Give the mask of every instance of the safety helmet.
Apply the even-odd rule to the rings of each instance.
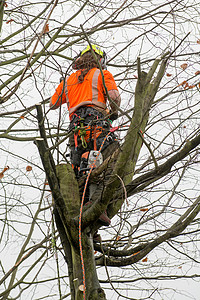
[[[100,47],[94,44],[91,45],[93,50],[94,50],[94,52],[98,54],[102,57],[104,56],[104,51],[101,50]],[[83,51],[82,49],[81,56],[85,53],[89,51],[90,51],[91,48],[89,44]]]
[[[95,53],[100,55],[101,57],[99,61],[101,65],[102,69],[107,69],[106,63],[107,61],[107,57],[105,51],[101,50],[101,49],[98,45],[92,44],[91,47],[90,46],[89,44],[85,49],[84,49],[74,58],[74,62],[72,66],[73,69],[77,69],[76,64],[77,60],[83,55],[87,52],[91,50],[91,49],[92,46],[92,48]]]

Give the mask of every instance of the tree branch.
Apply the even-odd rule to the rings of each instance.
[[[106,260],[106,265],[109,266],[125,266],[130,265],[137,262],[143,258],[155,248],[164,242],[170,239],[178,236],[181,232],[185,230],[187,226],[191,223],[200,211],[200,196],[199,196],[189,209],[168,229],[165,233],[157,238],[156,238],[151,242],[146,244],[144,248],[138,253],[127,258],[115,259],[111,257],[103,257],[98,259],[100,260],[97,260],[97,265],[104,265],[105,263],[105,258]]]
[[[183,148],[182,150],[181,150],[170,158],[164,163],[159,166],[155,169],[141,176],[140,176],[127,185],[126,188],[128,196],[132,195],[136,192],[136,188],[140,186],[142,186],[142,184],[146,184],[146,186],[159,179],[169,173],[171,169],[175,164],[183,159],[194,149],[200,144],[200,135],[199,135],[192,140],[187,142]]]

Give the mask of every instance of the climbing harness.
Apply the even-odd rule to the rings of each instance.
[[[74,135],[70,142],[71,152],[70,156],[72,165],[73,165],[76,176],[79,177],[85,174],[85,168],[87,168],[86,155],[88,159],[88,157],[85,153],[92,150],[98,151],[100,148],[105,136],[110,130],[110,123],[108,120],[104,120],[104,115],[95,109],[91,107],[82,107],[77,110],[74,114],[70,123],[70,130],[74,131]],[[102,151],[111,143],[117,139],[115,135],[112,131],[104,142]]]

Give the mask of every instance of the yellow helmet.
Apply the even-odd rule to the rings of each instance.
[[[102,57],[99,59],[99,61],[101,65],[102,69],[107,69],[106,62],[107,64],[107,57],[105,51],[101,50],[101,49],[98,45],[92,44],[91,47],[90,46],[91,45],[89,45],[77,55],[74,59],[72,66],[72,68],[76,70],[78,69],[77,67],[77,63],[80,57],[86,53],[87,52],[91,50],[91,48],[92,47],[93,51],[98,54]]]
[[[101,50],[100,47],[94,44],[90,45],[92,46],[92,48],[95,52],[96,53],[103,57],[104,57],[104,51]],[[91,48],[89,44],[83,51],[82,49],[81,56],[85,53],[91,50]]]

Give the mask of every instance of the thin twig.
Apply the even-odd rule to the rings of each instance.
[[[127,206],[129,206],[128,200],[127,197],[127,193],[125,185],[121,177],[117,174],[116,175],[120,180],[122,184],[123,190],[124,188],[124,193]]]
[[[156,170],[158,168],[158,164],[155,157],[153,152],[150,146],[145,140],[141,132],[139,131],[138,133],[140,136],[145,145],[148,149],[152,157],[155,167]]]

